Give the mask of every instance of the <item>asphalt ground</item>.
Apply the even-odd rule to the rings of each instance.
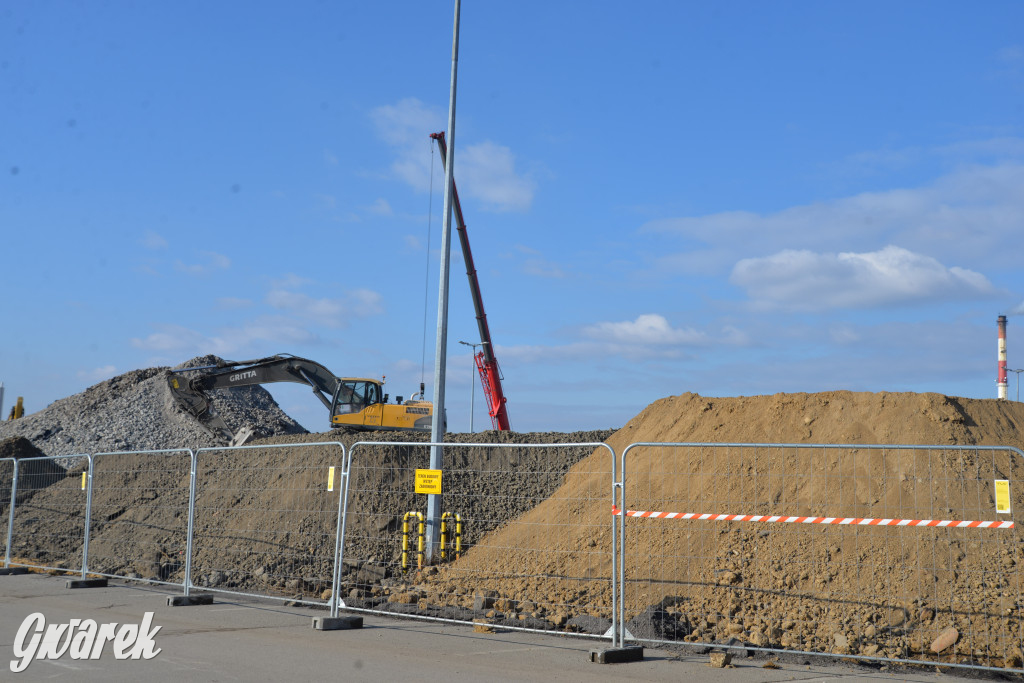
[[[41,574],[0,575],[0,681],[277,681],[330,679],[348,681],[431,680],[444,681],[652,681],[766,682],[781,681],[821,681],[826,683],[892,681],[938,682],[966,680],[959,670],[869,668],[836,660],[827,663],[779,660],[775,668],[766,668],[764,658],[734,657],[730,668],[711,668],[708,655],[647,648],[642,661],[619,664],[592,663],[591,651],[607,648],[607,641],[509,631],[479,634],[471,626],[365,615],[362,630],[319,631],[312,627],[313,618],[327,616],[325,611],[218,593],[212,605],[168,606],[168,597],[181,592],[167,587],[114,581],[100,588],[67,588],[70,577]],[[41,613],[48,624],[68,624],[74,619],[123,624],[141,624],[146,612],[152,612],[152,627],[159,627],[152,640],[160,652],[150,659],[118,660],[109,642],[98,660],[71,659],[68,652],[56,660],[34,660],[20,674],[11,671],[19,629],[30,614]]]

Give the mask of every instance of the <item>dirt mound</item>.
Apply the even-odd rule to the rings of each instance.
[[[33,482],[29,490],[19,492],[18,502],[27,501],[35,489],[51,485],[65,478],[65,469],[52,461],[40,459],[45,457],[44,453],[37,448],[25,437],[13,437],[0,441],[0,459],[12,458],[18,461],[19,479]],[[0,468],[3,478],[0,488],[1,505],[6,504],[10,494],[10,475],[13,471],[13,467],[7,467],[7,463]]]
[[[0,441],[0,459],[5,458],[12,458],[17,459],[39,457],[43,457],[46,455],[33,445],[31,441],[23,437],[13,437]]]
[[[936,633],[954,622],[972,638],[965,655],[1000,664],[1017,660],[1020,624],[1000,621],[1010,614],[1019,619],[1017,564],[1024,562],[1013,530],[996,538],[973,530],[913,529],[913,536],[890,528],[718,522],[684,522],[626,518],[626,617],[637,630],[651,630],[645,614],[670,615],[673,633],[695,642],[722,642],[737,636],[753,644],[847,654],[932,657],[927,647]],[[638,448],[627,457],[626,505],[629,509],[708,513],[772,514],[873,517],[911,516],[922,519],[993,519],[992,478],[1024,479],[1022,462],[1006,453],[978,457],[945,446],[962,444],[1024,446],[1019,426],[1024,424],[1024,406],[1017,403],[909,393],[858,393],[842,392],[723,398],[685,394],[656,401],[606,441],[620,454],[633,442],[710,443],[928,444],[942,447],[928,451],[777,449],[771,457],[748,448]],[[443,568],[432,581],[440,594],[457,591],[459,582],[486,588],[505,596],[529,593],[534,601],[557,605],[571,603],[564,577],[609,576],[608,558],[588,552],[587,540],[550,528],[556,520],[596,519],[591,544],[608,544],[610,522],[606,454],[597,453],[575,466],[563,486],[528,513],[492,533],[456,564]],[[517,549],[548,548],[537,575],[562,579],[503,580],[499,568],[516,561]],[[1014,490],[1014,509],[1024,508],[1024,496]],[[1000,606],[981,615],[977,605]]]
[[[677,442],[917,444],[972,444],[1024,446],[1020,428],[1024,423],[1024,404],[1007,401],[951,397],[935,393],[836,392],[778,394],[767,396],[710,398],[691,393],[665,398],[652,403],[609,440],[617,450],[638,441]]]

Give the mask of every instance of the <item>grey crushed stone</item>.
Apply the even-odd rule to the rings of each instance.
[[[194,418],[176,404],[166,384],[166,366],[130,371],[90,387],[83,392],[56,401],[45,408],[17,420],[0,422],[0,441],[16,437],[26,437],[47,456],[56,456],[105,452],[207,447],[223,445],[222,440],[212,435]],[[304,429],[281,409],[265,389],[255,386],[230,390],[218,390],[210,393],[211,403],[234,431],[248,424],[253,427],[258,437],[306,433]],[[214,356],[200,356],[175,367],[179,369],[215,364],[219,359]]]

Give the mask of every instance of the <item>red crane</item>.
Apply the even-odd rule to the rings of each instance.
[[[474,356],[484,394],[488,404],[488,410],[494,430],[511,431],[508,417],[505,397],[503,393],[500,370],[494,352],[475,267],[469,243],[468,236],[457,191],[453,179],[452,196],[457,229],[464,258],[479,331],[482,350]],[[430,135],[438,144],[443,167],[446,162],[447,150],[444,131]]]

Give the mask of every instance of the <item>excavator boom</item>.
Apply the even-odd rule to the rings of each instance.
[[[382,393],[382,381],[365,378],[338,378],[324,366],[314,361],[285,354],[239,362],[224,361],[210,366],[168,371],[168,385],[175,400],[213,433],[237,444],[240,435],[233,433],[209,401],[207,391],[280,382],[293,382],[307,385],[328,410],[332,427],[371,430],[400,430],[429,431],[433,413],[432,403],[412,400],[399,405],[388,405],[388,395]],[[187,379],[183,373],[193,375]]]

